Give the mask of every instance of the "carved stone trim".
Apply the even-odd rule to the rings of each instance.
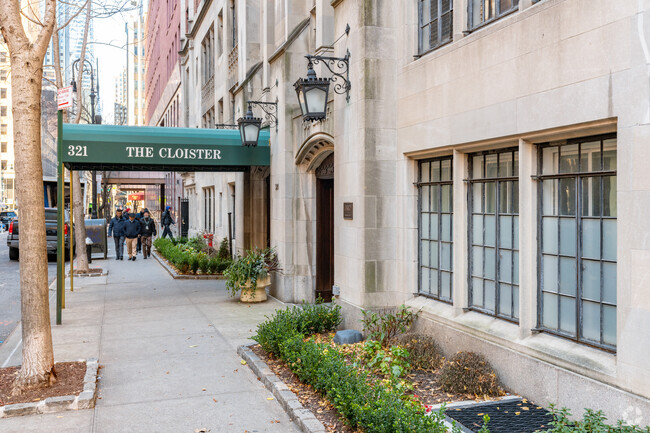
[[[307,164],[307,171],[313,171],[318,167],[325,158],[334,152],[334,147],[333,138],[330,134],[323,132],[317,132],[309,137],[302,145],[296,154],[295,161],[296,165]]]
[[[329,153],[316,169],[315,172],[316,177],[322,179],[334,179],[334,153]]]

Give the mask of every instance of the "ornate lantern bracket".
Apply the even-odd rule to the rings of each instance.
[[[308,59],[308,69],[313,69],[313,65],[321,63],[333,74],[331,81],[334,85],[334,91],[338,94],[346,94],[346,101],[349,102],[351,85],[349,78],[349,63],[350,53],[348,49],[344,57],[337,57],[313,55],[304,56]]]
[[[277,112],[277,102],[251,101],[247,101],[250,108],[257,106],[259,106],[265,114],[264,115],[264,119],[268,121],[270,125],[275,126],[277,132],[278,125]]]

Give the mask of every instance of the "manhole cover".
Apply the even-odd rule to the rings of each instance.
[[[454,409],[450,408],[446,410],[446,415],[455,420],[471,431],[476,432],[483,426],[483,414],[489,414],[490,420],[488,425],[490,433],[532,433],[550,428],[548,423],[554,419],[549,411],[526,400],[517,400],[476,405]]]

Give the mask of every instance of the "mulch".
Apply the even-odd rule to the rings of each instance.
[[[452,393],[444,391],[439,384],[440,368],[432,371],[416,370],[407,375],[407,379],[413,383],[413,389],[412,393],[425,405],[437,405],[437,404],[472,400],[479,401],[483,401],[491,398],[484,396],[478,396],[470,394],[466,394]]]
[[[13,386],[16,375],[20,367],[12,367],[0,368],[0,406],[18,403],[25,403],[39,401],[48,397],[52,397],[72,395],[78,395],[83,391],[84,379],[86,372],[86,363],[82,361],[77,362],[63,362],[54,364],[57,377],[57,381],[53,386],[31,388],[17,396],[12,395]]]
[[[333,433],[361,433],[361,430],[355,430],[345,424],[344,419],[333,406],[312,387],[301,382],[293,372],[280,360],[264,351],[259,345],[255,345],[250,349],[268,365],[271,371],[285,383],[288,387],[298,398],[303,407],[310,410],[319,421],[324,425],[328,432]]]

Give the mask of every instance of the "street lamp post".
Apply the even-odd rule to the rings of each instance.
[[[91,123],[94,124],[98,123],[99,117],[95,113],[95,100],[97,96],[94,79],[94,69],[92,63],[88,60],[84,58],[84,72],[89,71],[91,83],[90,95],[91,103]],[[92,202],[91,218],[96,219],[97,217],[97,177],[96,170],[92,170],[92,183],[91,187],[92,197]],[[76,73],[78,71],[80,59],[78,59],[73,62],[72,68],[73,72],[73,77],[72,84],[74,93],[77,91],[77,84],[74,78]],[[81,88],[84,83],[80,83]],[[81,107],[77,108],[81,110]]]

